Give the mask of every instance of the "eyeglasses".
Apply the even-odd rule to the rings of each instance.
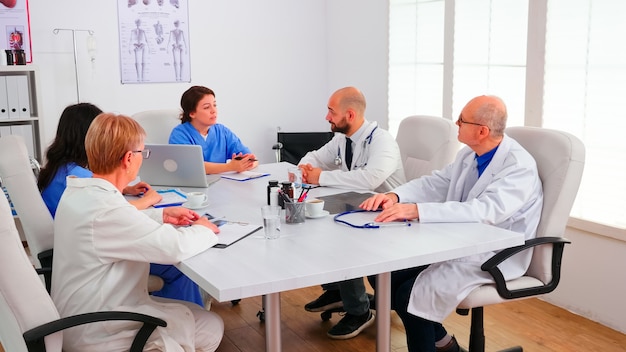
[[[486,125],[481,124],[473,122],[464,121],[460,115],[456,123],[456,124],[460,126],[462,123],[467,124],[479,126],[485,126],[486,128]]]
[[[149,158],[151,153],[150,149],[143,149],[145,150],[140,150],[130,151],[133,153],[141,153],[144,160]]]

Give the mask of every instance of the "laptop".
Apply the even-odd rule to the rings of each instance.
[[[139,176],[141,180],[151,185],[160,186],[190,187],[199,188],[205,188],[220,179],[219,175],[205,175],[203,155],[201,146],[195,145],[161,144],[145,144],[145,148],[151,151],[149,158],[144,160],[139,172]]]

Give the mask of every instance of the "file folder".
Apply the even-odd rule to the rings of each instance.
[[[6,86],[8,106],[9,107],[8,111],[8,115],[11,119],[20,117],[19,112],[19,102],[18,93],[17,76],[6,76]]]
[[[24,75],[17,75],[13,76],[5,76],[8,106],[9,107],[8,112],[9,118],[15,119],[16,118],[22,119],[31,117],[30,108],[30,96],[29,91],[28,76]]]
[[[0,126],[0,137],[6,136],[11,134],[11,130],[10,126]]]
[[[6,80],[6,76],[0,76],[0,120],[8,119],[9,115],[8,110],[9,110],[8,103]]]
[[[17,85],[18,105],[18,116],[21,118],[31,118],[31,103],[28,76],[23,75],[16,76]]]
[[[33,133],[33,129],[31,125],[13,125],[9,128],[11,128],[11,134],[15,135],[19,135],[23,137],[26,146],[28,151],[28,155],[32,158],[36,157],[34,151],[35,150],[34,145]]]

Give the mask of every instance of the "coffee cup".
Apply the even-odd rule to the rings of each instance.
[[[190,192],[186,194],[187,198],[187,200],[186,205],[192,208],[201,206],[207,201],[207,197],[205,193],[203,192]]]
[[[314,198],[316,199],[310,199],[306,201],[306,212],[308,216],[315,217],[322,215],[322,214],[324,210],[324,200],[318,199]]]

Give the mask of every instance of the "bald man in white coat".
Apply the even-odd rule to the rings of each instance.
[[[299,166],[303,171],[303,181],[307,183],[347,189],[386,192],[406,182],[399,149],[397,143],[390,133],[378,127],[376,123],[365,120],[364,115],[366,104],[364,95],[356,87],[346,87],[336,91],[329,99],[326,120],[330,123],[332,132],[337,132],[332,140],[318,150],[307,153],[299,162]],[[318,312],[340,307],[347,313],[337,324],[328,331],[328,336],[335,339],[348,339],[356,336],[364,329],[374,323],[374,315],[371,313],[363,279],[357,278],[323,286],[325,292],[317,299],[304,306],[307,311]],[[348,147],[354,152],[349,154]]]
[[[535,237],[543,203],[542,187],[534,158],[514,140],[504,134],[507,114],[505,106],[501,99],[493,96],[480,96],[471,100],[463,109],[457,123],[459,128],[458,139],[467,146],[458,153],[454,162],[445,168],[430,175],[413,180],[385,194],[377,194],[360,204],[363,209],[371,210],[382,206],[383,210],[375,221],[391,221],[409,219],[424,223],[445,222],[481,222],[525,234],[525,240]],[[460,351],[455,338],[448,334],[441,323],[474,288],[494,281],[489,274],[481,270],[479,266],[497,252],[488,252],[482,254],[392,273],[392,306],[401,318],[406,327],[408,351]],[[500,267],[506,280],[523,276],[529,265],[533,251],[526,251],[507,260]]]

